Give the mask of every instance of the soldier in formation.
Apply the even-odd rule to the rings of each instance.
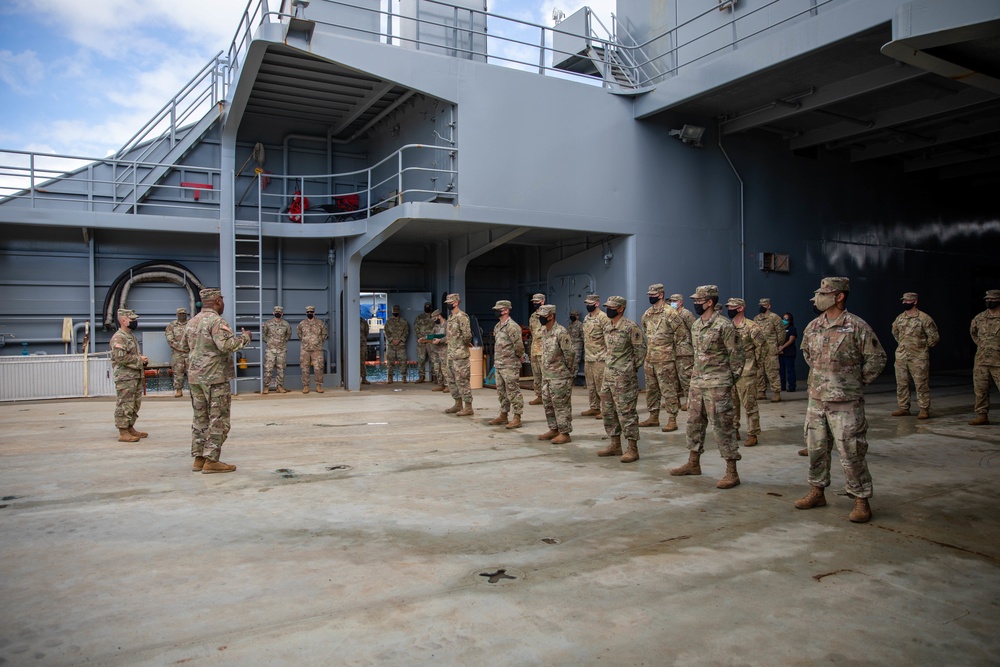
[[[261,339],[266,345],[264,362],[263,385],[262,394],[268,394],[272,378],[276,381],[276,393],[289,393],[284,387],[284,378],[287,359],[287,344],[291,337],[291,327],[283,318],[283,307],[277,304],[273,309],[273,318],[264,323],[261,328]]]
[[[638,395],[638,371],[646,358],[646,345],[640,325],[624,317],[627,301],[622,296],[611,296],[604,304],[608,320],[604,328],[606,349],[604,381],[601,390],[601,409],[605,430],[611,441],[607,447],[598,451],[597,455],[603,457],[621,455],[620,462],[629,463],[639,459],[637,444],[639,439],[638,417],[636,408]],[[623,434],[627,442],[627,451],[623,454],[621,440]]]
[[[433,367],[433,378],[436,386],[431,390],[443,392],[448,391],[447,372],[447,342],[445,337],[446,331],[446,322],[441,312],[435,308],[431,314],[433,325],[432,331],[426,341],[431,346]]]
[[[1000,289],[986,290],[985,299],[986,309],[974,318],[970,327],[970,334],[977,347],[974,363],[973,378],[976,418],[968,423],[975,426],[989,425],[990,391],[990,381],[1000,388]]]
[[[565,327],[573,344],[576,354],[578,365],[574,374],[574,382],[576,373],[579,371],[579,363],[583,361],[584,357],[583,325],[580,319],[580,314],[578,310],[571,310],[569,316],[569,324]]]
[[[935,322],[930,316],[918,308],[918,294],[914,292],[905,292],[901,299],[903,311],[892,323],[891,332],[897,343],[894,366],[896,381],[898,409],[892,412],[892,417],[908,416],[910,412],[910,379],[912,378],[917,396],[917,403],[919,410],[918,419],[928,419],[930,403],[929,376],[929,350],[939,342],[940,336]]]
[[[679,386],[680,411],[687,411],[688,398],[691,376],[694,363],[693,358],[693,348],[691,338],[691,332],[695,319],[693,314],[683,306],[683,295],[675,293],[670,296],[669,304],[681,318],[684,323],[688,333],[687,338],[676,346],[676,362]]]
[[[542,396],[548,431],[538,436],[538,440],[547,440],[554,444],[563,444],[571,442],[572,422],[572,411],[571,400],[573,383],[578,362],[574,345],[566,329],[556,322],[556,306],[545,304],[536,311],[542,328],[542,351],[541,364],[543,379]]]
[[[115,424],[119,431],[118,442],[137,442],[149,434],[145,432],[137,431],[134,427],[141,404],[143,374],[148,358],[140,353],[138,342],[133,333],[138,326],[137,314],[130,309],[120,308],[117,312],[118,329],[110,339],[110,358],[116,393]]]
[[[785,341],[785,327],[780,316],[771,311],[771,299],[762,297],[759,301],[759,314],[755,316],[754,320],[760,327],[768,344],[764,357],[764,364],[758,371],[757,399],[766,399],[766,386],[770,384],[773,396],[770,402],[780,402],[780,385],[778,351]]]
[[[470,383],[470,348],[472,341],[471,323],[468,315],[459,309],[460,297],[456,292],[446,296],[445,306],[451,310],[447,318],[446,342],[447,346],[447,374],[452,396],[456,404],[443,412],[460,416],[470,416],[474,414],[472,406],[473,400]]]
[[[361,384],[366,385],[371,384],[367,378],[368,344],[367,340],[370,330],[370,326],[368,321],[364,317],[360,317],[360,347],[359,351],[360,357],[360,376]]]
[[[663,284],[649,285],[647,296],[651,305],[642,316],[642,328],[646,338],[647,350],[644,367],[646,383],[646,401],[649,417],[639,424],[640,428],[660,426],[659,415],[661,407],[668,413],[668,420],[661,430],[667,432],[677,431],[677,415],[679,411],[679,383],[676,366],[676,345],[687,337],[687,329],[675,310],[665,306]]]
[[[315,306],[306,306],[306,320],[301,321],[297,326],[296,333],[300,341],[300,363],[303,389],[301,393],[308,394],[310,383],[310,368],[313,376],[317,393],[324,393],[323,386],[325,369],[324,356],[324,343],[328,336],[327,327],[323,322],[315,317]]]
[[[183,350],[183,338],[189,315],[184,307],[176,309],[176,319],[167,325],[165,332],[165,338],[171,350],[171,368],[175,397],[181,397],[185,379],[187,362],[187,358]]]
[[[416,317],[413,325],[414,333],[417,339],[417,359],[418,377],[415,383],[420,384],[426,382],[425,375],[428,364],[431,368],[430,379],[434,380],[433,348],[429,342],[421,342],[426,340],[427,335],[433,332],[434,322],[432,315],[434,311],[433,305],[429,302],[424,302],[423,312]]]
[[[498,416],[487,423],[491,425],[505,425],[507,429],[521,428],[524,403],[519,384],[521,361],[524,352],[524,347],[520,326],[509,316],[512,306],[510,300],[498,300],[492,309],[499,313],[499,320],[494,329],[494,365],[497,395],[500,406],[500,412]],[[513,420],[507,417],[513,411]]]
[[[866,462],[867,444],[867,424],[862,389],[880,374],[886,364],[886,354],[873,330],[864,320],[846,311],[846,303],[850,290],[849,280],[844,277],[825,277],[813,298],[814,309],[819,315],[803,330],[802,353],[810,369],[808,384],[808,401],[805,425],[805,441],[810,461],[808,480],[810,487],[808,494],[794,503],[796,508],[805,509],[827,506],[824,489],[830,484],[831,450],[836,445],[845,474],[847,494],[854,499],[854,507],[849,516],[850,522],[861,523],[870,521],[872,514],[869,502],[873,491],[872,479]]]
[[[588,409],[581,412],[581,416],[593,416],[601,419],[601,411],[600,392],[604,381],[605,367],[605,362],[607,351],[604,332],[609,320],[604,311],[600,310],[600,297],[596,294],[590,294],[585,299],[585,307],[588,312],[583,321],[584,353],[584,370],[589,403]]]
[[[741,405],[747,414],[747,438],[743,445],[749,447],[757,445],[760,432],[760,423],[757,399],[757,373],[764,359],[767,342],[760,327],[756,322],[745,317],[745,301],[741,298],[733,297],[726,302],[727,313],[736,331],[738,343],[742,347],[745,359],[743,369],[733,389],[734,416],[734,425],[737,441],[740,435]]]
[[[539,405],[543,403],[541,394],[542,386],[541,354],[542,348],[542,326],[539,321],[538,310],[545,302],[545,295],[541,293],[535,293],[531,299],[532,312],[529,318],[529,327],[531,334],[530,359],[535,397],[528,405]]]
[[[399,305],[393,305],[392,310],[392,315],[384,325],[387,380],[387,384],[393,384],[396,367],[401,366],[401,376],[402,382],[407,383],[407,355],[406,344],[409,336],[410,328],[409,324],[405,318],[401,317]]]

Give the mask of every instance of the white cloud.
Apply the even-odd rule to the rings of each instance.
[[[23,94],[30,94],[34,88],[44,77],[45,67],[33,51],[26,51],[16,54],[6,50],[0,50],[0,80],[7,84],[14,91]]]

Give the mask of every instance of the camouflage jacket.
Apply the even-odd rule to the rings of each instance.
[[[595,310],[586,315],[583,320],[584,356],[586,362],[605,362],[607,354],[607,349],[605,339],[605,328],[610,320],[602,310]]]
[[[568,380],[575,377],[577,366],[576,351],[572,341],[567,331],[562,325],[555,323],[549,331],[543,326],[542,335],[542,374],[544,379],[553,380]]]
[[[744,351],[737,341],[735,328],[729,319],[714,312],[707,322],[699,318],[694,323],[692,333],[694,352],[694,363],[690,385],[698,388],[731,387],[739,377],[745,362]]]
[[[234,364],[231,354],[249,344],[251,336],[242,334],[236,335],[225,320],[211,308],[204,308],[191,319],[185,333],[185,348],[188,354],[188,379],[191,384],[212,385],[232,380],[235,376]]]
[[[328,336],[327,326],[318,318],[313,318],[312,320],[308,319],[303,320],[297,325],[296,332],[302,350],[313,351],[322,350],[324,342]]]
[[[542,349],[542,330],[544,326],[540,324],[538,315],[536,310],[529,317],[529,327],[531,334],[531,339],[530,356],[540,356]]]
[[[129,329],[120,329],[112,337],[110,341],[110,355],[113,372],[114,381],[139,378],[142,376],[144,367],[137,339]]]
[[[401,316],[397,317],[391,315],[387,320],[384,326],[384,332],[386,343],[395,346],[404,346],[409,336],[410,326],[406,319]]]
[[[694,356],[693,343],[691,339],[691,333],[695,320],[694,314],[690,311],[683,307],[679,307],[676,311],[688,329],[688,337],[684,345],[678,345],[676,352],[677,356],[681,357],[688,356]]]
[[[753,319],[761,329],[767,342],[774,347],[769,352],[769,354],[777,354],[777,349],[784,343],[786,338],[784,325],[781,317],[772,311],[756,315]]]
[[[494,338],[494,366],[499,369],[505,368],[512,369],[520,369],[522,357],[524,353],[524,345],[520,326],[512,319],[508,318],[505,322],[498,322],[495,326],[493,334]]]
[[[184,333],[189,320],[183,323],[178,320],[175,320],[166,326],[165,333],[166,340],[172,351],[177,352],[184,352],[183,344]]]
[[[670,306],[651,306],[642,316],[642,326],[647,342],[646,363],[657,363],[674,361],[677,355],[676,351],[678,343],[682,344],[688,336],[688,331],[682,320]]]
[[[367,338],[370,332],[370,326],[369,321],[362,317],[359,317],[360,322],[360,326],[361,344],[366,346]]]
[[[970,334],[977,347],[974,364],[981,366],[1000,366],[1000,316],[996,316],[985,310],[976,316],[973,320],[970,327]]]
[[[439,355],[441,357],[445,357],[447,353],[447,339],[446,341],[447,325],[445,320],[440,323],[435,323],[431,333],[434,334],[444,335],[445,337],[432,340],[432,351]]]
[[[414,333],[417,338],[418,339],[424,338],[429,334],[433,332],[434,322],[429,313],[420,313],[415,319],[413,326]]]
[[[936,345],[941,340],[936,324],[932,318],[924,312],[918,310],[916,316],[910,316],[903,312],[892,323],[891,332],[898,344],[895,354],[896,359],[922,359],[928,356],[930,348]]]
[[[565,327],[575,348],[576,349],[582,352],[583,346],[583,324],[578,318],[576,321],[572,321]]]
[[[755,321],[745,318],[741,325],[734,324],[739,342],[744,352],[745,362],[740,377],[750,377],[757,374],[757,370],[764,367],[765,353],[768,344],[760,327]]]
[[[839,402],[859,400],[863,395],[863,387],[873,381],[882,371],[886,363],[886,354],[873,330],[863,319],[845,311],[836,320],[830,321],[823,313],[804,328],[801,349],[806,362],[810,367],[808,382],[809,397],[816,400]]]
[[[291,337],[291,326],[283,319],[272,318],[264,323],[261,328],[261,338],[269,348],[285,348]]]
[[[629,319],[622,317],[616,324],[609,317],[604,328],[605,339],[607,350],[606,359],[606,372],[613,375],[630,373],[635,375],[643,365],[646,354],[646,343],[639,325]]]
[[[454,359],[462,359],[469,358],[470,354],[469,349],[472,342],[472,336],[470,320],[467,314],[459,309],[453,311],[446,321],[447,331],[446,339],[447,341],[448,357]]]

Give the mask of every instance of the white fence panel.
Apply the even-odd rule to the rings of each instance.
[[[0,401],[35,400],[41,399],[74,398],[89,396],[115,396],[115,390],[111,372],[109,353],[88,355],[86,386],[84,376],[84,354],[18,356],[0,357]]]

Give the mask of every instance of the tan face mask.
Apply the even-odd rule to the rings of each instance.
[[[823,294],[816,294],[812,300],[817,311],[824,312],[834,305],[836,302],[836,293],[825,293]]]

